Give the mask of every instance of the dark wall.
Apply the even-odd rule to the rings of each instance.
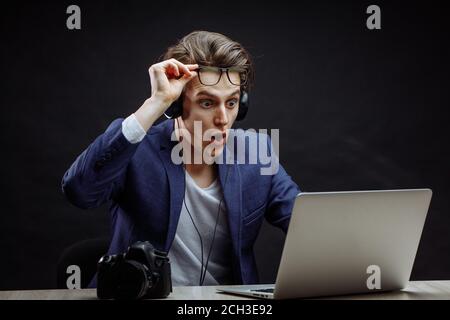
[[[256,67],[256,85],[251,94],[251,109],[247,119],[238,125],[245,128],[280,128],[280,161],[303,191],[325,191],[430,187],[434,194],[413,271],[412,279],[450,279],[449,152],[449,58],[447,17],[441,2],[376,2],[382,11],[382,30],[370,31],[366,28],[366,9],[372,2],[327,1],[289,2],[204,1],[175,3],[171,1],[121,2],[91,1],[21,2],[15,5],[2,5],[2,68],[1,165],[0,266],[0,289],[49,288],[56,285],[56,262],[63,248],[79,240],[108,235],[109,225],[107,207],[86,211],[75,208],[66,201],[60,190],[61,177],[78,154],[117,117],[124,117],[135,111],[150,94],[148,67],[154,63],[167,46],[191,31],[199,29],[221,32],[245,45],[254,56]],[[284,237],[280,231],[265,224],[255,248],[263,282],[274,282]],[[77,3],[82,9],[82,30],[70,31],[66,28],[66,7]]]

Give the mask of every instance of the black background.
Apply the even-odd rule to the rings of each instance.
[[[251,108],[246,120],[236,125],[245,128],[280,128],[280,161],[303,191],[327,191],[429,187],[434,193],[411,279],[450,279],[449,152],[449,80],[448,19],[443,2],[379,1],[302,1],[292,2],[202,1],[182,2],[164,1],[128,2],[86,1],[20,2],[14,5],[1,5],[2,74],[1,141],[0,289],[53,288],[56,284],[56,262],[63,248],[77,241],[109,235],[109,220],[106,206],[88,211],[77,209],[66,201],[60,189],[62,175],[79,153],[117,117],[125,117],[136,110],[150,94],[150,84],[147,71],[168,46],[191,31],[199,29],[220,32],[242,43],[254,56],[256,68],[256,83],[251,95]],[[262,282],[274,282],[284,237],[280,231],[265,224],[255,247]],[[366,29],[366,9],[371,3],[381,6],[382,30]],[[66,28],[66,9],[71,3],[81,6],[81,30],[71,31]]]

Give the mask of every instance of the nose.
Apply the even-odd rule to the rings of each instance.
[[[228,119],[227,109],[226,108],[224,104],[221,104],[216,110],[216,112],[214,120],[215,125],[219,127],[222,127],[227,125],[229,120]]]

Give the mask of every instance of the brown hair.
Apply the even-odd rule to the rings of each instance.
[[[169,47],[161,59],[164,60],[174,58],[185,64],[198,64],[208,66],[216,66],[224,68],[234,66],[243,66],[247,72],[248,78],[246,85],[243,86],[246,91],[251,87],[254,81],[254,69],[252,59],[247,50],[239,43],[219,33],[204,31],[194,31],[185,36],[174,45]]]

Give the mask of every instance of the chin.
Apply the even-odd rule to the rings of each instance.
[[[208,147],[209,149],[212,148],[210,151],[210,154],[212,158],[215,158],[219,156],[223,153],[224,147],[224,145],[220,145],[213,147],[212,144],[209,144]]]

